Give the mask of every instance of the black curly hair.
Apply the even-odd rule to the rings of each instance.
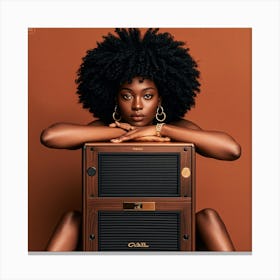
[[[170,33],[159,33],[159,29],[149,28],[142,37],[139,28],[120,29],[118,28],[114,30],[117,35],[110,34],[103,36],[103,42],[97,42],[97,47],[88,51],[78,71],[77,85],[77,93],[79,96],[79,101],[83,104],[83,108],[88,108],[90,112],[107,124],[112,122],[112,114],[116,101],[116,97],[120,85],[126,82],[131,82],[133,78],[138,76],[147,79],[153,80],[157,87],[162,100],[162,104],[167,116],[166,123],[180,119],[195,103],[196,94],[200,91],[199,72],[197,69],[197,64],[190,55],[188,48],[184,48],[185,43],[180,41],[176,41]]]

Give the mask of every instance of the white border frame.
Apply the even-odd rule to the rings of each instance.
[[[162,1],[152,0],[132,1],[50,1],[0,0],[1,22],[1,97],[0,101],[1,111],[1,176],[0,211],[1,225],[0,246],[1,250],[0,261],[0,279],[163,279],[280,279],[279,264],[279,153],[279,12],[279,2],[275,0],[214,1],[210,0],[182,1],[178,0]],[[27,137],[28,96],[27,85],[27,45],[28,27],[115,27],[133,26],[146,27],[150,26],[173,27],[253,27],[253,253],[246,255],[239,254],[235,255],[120,255],[30,255],[27,250]]]

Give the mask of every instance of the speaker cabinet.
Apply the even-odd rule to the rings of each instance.
[[[95,144],[86,144],[84,147],[84,180],[86,187],[87,197],[177,197],[183,196],[188,197],[192,196],[194,181],[194,146],[191,144],[180,144],[176,143],[160,144],[138,144],[134,143],[120,144],[104,144],[97,143]]]
[[[118,144],[104,143],[85,143],[83,154],[83,250],[89,251],[194,251],[195,237],[194,219],[195,211],[194,199],[195,193],[195,173],[194,145],[184,143],[131,143]]]
[[[192,206],[189,198],[159,198],[155,199],[147,198],[127,199],[113,198],[99,199],[95,198],[88,201],[86,221],[84,229],[84,247],[86,251],[190,251],[194,249],[193,239],[194,230],[192,222]]]

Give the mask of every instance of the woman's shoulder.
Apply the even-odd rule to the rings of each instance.
[[[180,120],[172,122],[170,124],[175,126],[182,127],[186,128],[193,129],[201,130],[201,128],[195,123],[189,120],[185,119],[180,119]]]
[[[87,124],[90,126],[106,126],[105,123],[98,119],[96,119],[91,122]]]

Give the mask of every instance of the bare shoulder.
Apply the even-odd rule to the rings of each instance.
[[[105,122],[100,121],[102,120],[97,119],[87,124],[90,126],[107,126],[103,123]]]
[[[192,129],[201,130],[201,129],[198,125],[193,122],[189,120],[184,119],[180,119],[180,120],[170,123],[175,126],[187,128]]]

